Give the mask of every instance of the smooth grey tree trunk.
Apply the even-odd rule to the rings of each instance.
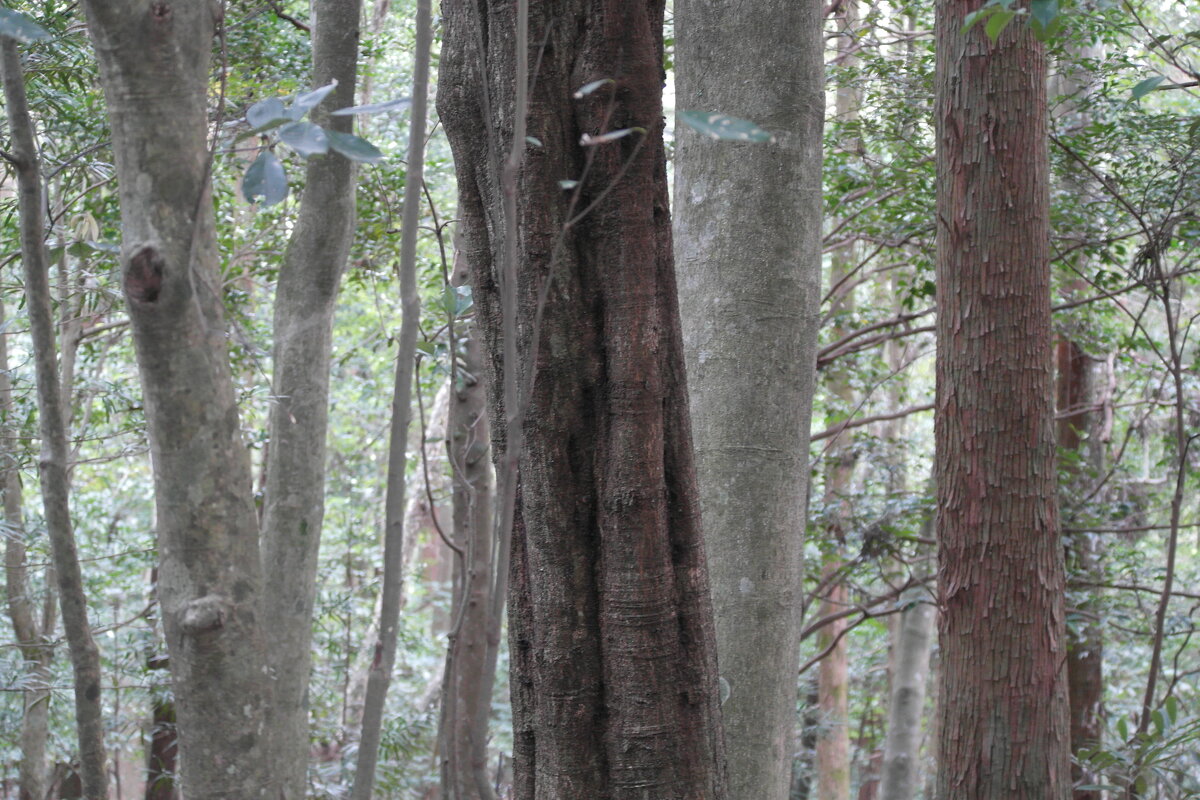
[[[400,271],[402,318],[398,351],[389,448],[385,516],[384,576],[379,621],[379,637],[368,673],[358,756],[351,794],[352,800],[369,800],[372,795],[381,737],[384,706],[394,663],[401,603],[408,430],[412,415],[412,394],[416,341],[419,325],[420,303],[416,285],[416,241],[419,229],[431,43],[431,0],[417,0],[416,37],[406,183],[403,209]]]
[[[353,162],[337,154],[310,158],[298,218],[286,250],[276,290],[274,324],[273,398],[262,526],[262,553],[264,572],[264,607],[269,661],[274,681],[274,702],[271,709],[271,758],[284,782],[284,797],[289,800],[304,798],[309,750],[308,692],[311,662],[312,615],[316,589],[317,562],[323,522],[332,320],[338,288],[354,235],[356,170]],[[329,115],[328,110],[354,106],[361,0],[314,0],[312,7],[313,84],[321,87],[335,80],[339,83],[329,98],[310,113],[310,121],[332,130],[350,133],[354,117]]]
[[[148,423],[156,494],[159,555],[158,590],[177,706],[183,791],[188,800],[280,798],[281,790],[267,743],[272,690],[263,631],[258,521],[251,494],[252,478],[247,450],[241,437],[237,405],[228,358],[210,184],[211,156],[207,143],[210,64],[215,28],[223,4],[212,2],[149,2],[145,0],[90,0],[84,3],[109,113],[122,213],[122,282],[133,331]]]
[[[45,246],[43,221],[45,208],[37,146],[25,91],[23,73],[16,41],[0,36],[0,55],[12,146],[11,160],[17,171],[21,238],[21,255],[24,266],[26,304],[30,321],[36,377],[41,448],[39,471],[44,512],[58,584],[59,600],[74,676],[75,712],[83,796],[89,800],[106,800],[107,778],[99,651],[92,636],[70,512],[69,449],[66,422],[68,414],[63,397],[49,279],[49,261]]]
[[[824,116],[822,8],[818,0],[775,0],[752,11],[718,0],[679,0],[675,8],[677,103],[679,109],[712,112],[749,119],[777,136],[773,144],[717,142],[676,124],[675,225],[676,258],[698,477],[715,612],[720,672],[730,691],[722,710],[726,732],[731,798],[785,799],[792,762],[799,652],[802,539],[806,515],[809,431],[820,284],[821,190],[821,136]]]

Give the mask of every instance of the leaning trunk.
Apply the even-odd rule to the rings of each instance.
[[[44,513],[58,585],[59,601],[74,674],[75,712],[83,796],[89,800],[102,800],[108,796],[99,652],[90,629],[69,504],[69,447],[67,435],[68,412],[63,398],[49,280],[49,263],[44,240],[44,201],[38,152],[24,87],[24,77],[15,40],[0,36],[0,57],[13,151],[11,157],[17,171],[21,238],[21,255],[24,266],[26,303],[30,321],[36,377],[41,448],[39,470]]]
[[[737,5],[715,0],[679,0],[675,6],[678,108],[744,117],[775,134],[773,143],[719,142],[677,124],[675,227],[685,345],[708,560],[710,565],[721,675],[730,693],[723,707],[732,797],[777,800],[787,797],[793,752],[799,655],[801,568],[807,497],[808,443],[820,277],[821,193],[821,145],[824,75],[820,1],[774,0],[748,13]]]
[[[514,797],[524,800],[725,798],[726,793],[713,635],[693,469],[671,246],[661,106],[663,1],[587,0],[528,8],[508,2],[451,0],[443,5],[446,25],[438,105],[456,156],[465,257],[472,270],[479,321],[489,356],[488,391],[499,485],[516,491],[512,506],[501,491],[501,527],[512,518],[512,584],[509,623],[514,726]],[[513,149],[502,177],[498,154]],[[535,82],[524,66],[537,63]]]
[[[1058,536],[1051,343],[1045,52],[1021,17],[991,43],[982,24],[963,32],[965,15],[980,5],[972,0],[940,0],[937,7],[936,109],[938,176],[938,345],[936,418],[940,635],[942,665],[938,797],[1064,800],[1070,795],[1069,742],[1066,701],[1063,562]]]
[[[299,215],[280,270],[276,292],[274,325],[275,343],[269,451],[262,528],[265,615],[269,662],[274,679],[274,700],[271,710],[271,759],[285,783],[284,797],[297,800],[305,796],[309,747],[308,692],[311,661],[312,615],[316,591],[317,563],[323,520],[332,318],[338,286],[353,239],[355,208],[355,167],[349,159],[332,153],[309,159]],[[309,115],[313,123],[349,134],[353,116],[330,116],[325,109],[354,105],[360,0],[315,0],[313,7],[313,82],[318,86],[339,82],[331,97]]]
[[[148,422],[156,493],[159,555],[158,588],[179,720],[183,787],[189,799],[280,797],[274,765],[268,757],[266,715],[271,705],[271,688],[261,616],[261,572],[249,457],[240,434],[237,404],[226,349],[226,334],[209,179],[211,155],[206,145],[208,80],[217,4],[149,2],[138,0],[90,0],[85,4],[110,116],[122,215],[122,282],[134,336]]]

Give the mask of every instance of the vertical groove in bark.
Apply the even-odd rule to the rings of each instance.
[[[265,627],[274,692],[270,723],[271,757],[284,781],[284,796],[290,800],[304,798],[309,748],[308,694],[311,653],[312,612],[315,599],[318,554],[323,524],[331,330],[337,291],[353,239],[355,214],[355,164],[337,153],[307,160],[305,187],[296,224],[286,250],[276,290],[274,322],[275,341],[269,451],[262,528]],[[343,133],[351,132],[353,116],[329,116],[328,110],[354,106],[359,35],[360,0],[315,0],[312,7],[313,84],[320,87],[336,79],[338,85],[329,98],[309,115],[313,122]]]
[[[442,791],[444,800],[492,800],[494,794],[487,773],[487,733],[500,632],[490,612],[490,590],[496,558],[491,509],[493,494],[489,454],[489,437],[481,346],[475,324],[467,328],[467,341],[459,372],[461,385],[454,388],[449,427],[449,456],[454,475],[453,508],[455,540],[465,554],[456,560],[456,601],[448,654],[443,717],[443,760]]]
[[[122,211],[122,282],[133,331],[149,429],[156,495],[159,554],[158,588],[179,720],[183,790],[189,800],[279,798],[279,789],[266,747],[265,717],[272,701],[261,615],[261,569],[249,458],[240,433],[237,405],[227,353],[206,139],[209,66],[220,3],[142,2],[135,0],[90,0],[84,3],[109,112]]]
[[[539,67],[530,91],[528,134],[542,144],[526,149],[517,187],[518,240],[505,243],[497,153],[509,145],[514,127],[514,8],[509,2],[454,0],[443,5],[446,24],[438,105],[454,150],[460,191],[464,256],[471,267],[479,318],[489,358],[489,405],[496,464],[506,463],[506,418],[526,419],[513,533],[509,626],[514,718],[514,797],[528,800],[723,799],[726,795],[712,625],[695,490],[670,239],[661,102],[663,4],[612,0],[576,0],[530,8],[529,61]],[[504,361],[497,272],[508,243],[518,251],[516,361]],[[504,371],[513,370],[527,388],[528,409],[505,407]],[[646,131],[590,148],[580,147],[580,137],[636,126]],[[571,96],[580,86],[601,79],[615,80],[580,99]],[[557,182],[582,177],[576,204]],[[539,289],[551,278],[543,314],[537,314]],[[594,204],[588,213],[567,227],[568,219]],[[535,323],[540,347],[532,353]]]
[[[419,324],[420,304],[416,281],[416,241],[420,231],[421,199],[432,32],[430,0],[417,0],[412,102],[402,225],[402,238],[399,270],[402,309],[387,467],[387,486],[385,503],[384,572],[379,615],[379,636],[368,672],[358,753],[351,795],[352,800],[368,800],[372,796],[382,730],[384,706],[395,660],[403,582],[403,559],[408,431],[412,415],[412,395],[416,346]]]
[[[815,0],[786,0],[761,5],[753,11],[718,0],[679,0],[675,6],[677,105],[680,109],[721,113],[752,120],[777,136],[774,143],[717,142],[677,124],[675,233],[682,317],[706,547],[711,575],[721,676],[730,689],[722,710],[729,756],[730,796],[779,800],[787,796],[793,756],[799,652],[800,579],[807,497],[808,443],[820,285],[821,135],[824,118],[821,4]]]
[[[99,652],[91,633],[69,506],[69,454],[65,408],[56,352],[56,339],[43,226],[44,202],[36,139],[25,93],[24,78],[16,41],[8,37],[0,37],[0,60],[12,146],[12,159],[17,172],[22,260],[24,265],[26,304],[30,320],[36,376],[41,447],[39,470],[44,513],[58,582],[59,600],[74,676],[75,712],[83,796],[89,800],[104,800],[108,795]]]
[[[940,798],[1065,800],[1071,794],[1066,696],[1063,553],[1058,541],[1049,293],[1048,185],[1045,53],[1022,20],[1017,20],[992,44],[980,25],[963,34],[963,17],[979,5],[975,0],[938,0],[936,29],[937,45],[936,103],[938,183],[938,346],[936,419],[941,665]]]

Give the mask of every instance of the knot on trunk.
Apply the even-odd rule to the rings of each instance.
[[[129,265],[125,275],[124,285],[127,296],[132,300],[142,303],[154,303],[161,293],[165,261],[156,248],[150,245],[143,245],[138,248],[129,259]]]
[[[222,627],[227,616],[230,605],[226,599],[218,595],[208,595],[191,600],[185,607],[181,616],[181,627],[185,633],[194,634],[215,630]]]

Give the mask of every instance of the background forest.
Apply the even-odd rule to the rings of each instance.
[[[1166,0],[1067,3],[1048,42],[1054,334],[1061,534],[1067,567],[1066,613],[1073,726],[1088,742],[1075,748],[1077,797],[1200,798],[1200,356],[1194,325],[1200,311],[1200,8]],[[825,8],[824,259],[804,557],[803,623],[791,799],[933,798],[936,751],[937,672],[934,447],[935,252],[934,11],[931,3],[835,1]],[[398,649],[380,731],[376,794],[396,798],[467,797],[444,789],[447,752],[461,753],[447,728],[446,693],[447,640],[487,642],[488,630],[461,627],[471,511],[455,499],[455,469],[487,472],[486,445],[456,437],[455,408],[481,400],[473,295],[455,258],[458,204],[450,146],[431,106],[419,185],[407,163],[418,29],[415,3],[374,0],[363,7],[356,96],[314,110],[376,105],[356,114],[358,139],[334,145],[358,163],[354,233],[333,311],[323,532],[315,567],[307,796],[350,797],[372,664],[378,660],[394,384],[404,296],[399,275],[406,188],[421,202],[414,273],[420,306],[407,458]],[[155,589],[157,525],[148,426],[120,273],[121,226],[112,140],[93,47],[77,2],[10,2],[51,35],[19,46],[41,161],[52,306],[67,444],[70,512],[90,627],[99,652],[100,699],[110,798],[173,798],[173,698]],[[313,134],[279,127],[263,100],[287,102],[329,82],[313,75],[309,2],[232,0],[227,5],[209,82],[217,134],[211,173],[226,341],[261,517],[269,449],[277,288],[306,194]],[[38,465],[45,428],[39,413],[34,344],[21,253],[16,171],[10,164],[0,183],[0,280],[5,574],[10,623],[0,633],[0,799],[17,798],[27,706],[47,708],[45,797],[81,797],[73,674],[59,612]],[[507,640],[500,634],[482,757],[492,792],[505,797],[513,748]],[[880,793],[891,737],[904,731],[915,770],[910,786]],[[665,47],[668,169],[675,154],[675,35],[668,5]],[[437,93],[442,27],[434,16],[431,95]],[[978,25],[999,27],[1010,4],[994,0]],[[7,158],[14,128],[6,115],[0,146]],[[20,25],[6,8],[0,25]]]

